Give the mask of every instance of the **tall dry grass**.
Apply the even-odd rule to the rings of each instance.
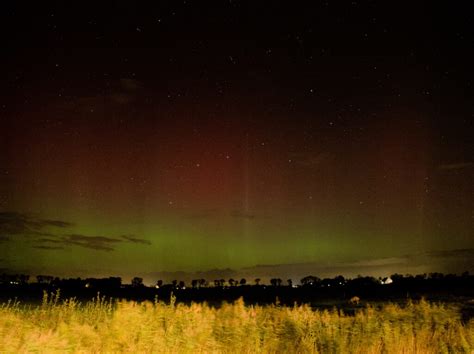
[[[351,317],[336,309],[329,311],[314,311],[307,305],[290,307],[268,306],[245,306],[242,300],[216,308],[200,304],[185,305],[176,303],[166,304],[157,301],[141,303],[126,301],[108,301],[100,297],[82,305],[73,299],[60,301],[59,294],[44,297],[42,305],[34,307],[12,302],[0,306],[0,353],[76,353],[114,353],[118,352],[141,353],[165,352],[194,353],[424,353],[472,353],[474,349],[474,320],[465,325],[461,323],[457,309],[451,305],[430,303],[422,301],[401,307],[395,304],[388,304],[378,309],[367,305]]]

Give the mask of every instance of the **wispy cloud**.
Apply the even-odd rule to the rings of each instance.
[[[438,168],[441,170],[457,170],[467,168],[474,166],[474,163],[472,162],[459,162],[455,163],[452,163],[439,165]]]
[[[12,241],[12,236],[26,237],[34,242],[34,248],[38,249],[53,250],[63,249],[67,246],[76,246],[95,250],[106,251],[113,251],[116,245],[122,243],[145,244],[150,245],[150,241],[133,235],[113,236],[95,236],[69,233],[75,224],[67,221],[42,218],[32,214],[15,212],[0,212],[0,243]]]
[[[151,241],[144,239],[139,238],[129,235],[122,235],[121,238],[132,243],[136,243],[143,244],[151,245]]]
[[[97,236],[93,236],[78,234],[70,234],[66,235],[59,235],[55,237],[43,238],[36,240],[36,244],[35,248],[44,249],[59,249],[66,248],[63,246],[74,246],[101,251],[114,251],[116,245],[123,243],[144,244],[152,244],[149,240],[138,238],[132,235],[124,235],[119,237]]]
[[[11,236],[12,235],[22,235],[26,236],[51,235],[47,230],[51,227],[61,229],[69,228],[74,226],[74,224],[67,221],[59,220],[44,219],[28,213],[8,212],[0,212],[0,233]]]
[[[63,244],[69,244],[79,246],[85,248],[97,250],[110,251],[114,250],[113,244],[114,245],[123,241],[121,239],[103,236],[91,236],[76,234],[69,235],[65,235],[63,238]]]
[[[46,220],[42,220],[43,224],[47,226],[52,226],[62,228],[68,228],[73,226],[73,224],[69,222],[58,220],[54,220],[44,219]]]
[[[407,259],[406,255],[401,257],[393,257],[374,259],[363,260],[354,262],[351,263],[352,266],[357,267],[377,267],[392,266],[405,264],[407,263]]]
[[[472,248],[467,248],[465,249],[458,249],[450,250],[438,251],[426,252],[425,254],[428,256],[436,258],[462,258],[460,257],[474,259],[474,249]]]
[[[60,246],[51,246],[39,245],[37,246],[33,246],[33,248],[45,250],[61,250],[65,249],[64,247]]]
[[[41,238],[34,241],[41,243],[62,243],[62,241],[61,239],[51,238]],[[59,237],[58,235],[57,237]]]

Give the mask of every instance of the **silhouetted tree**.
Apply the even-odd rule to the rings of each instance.
[[[198,280],[197,279],[193,279],[191,283],[192,288],[196,288],[198,284]]]
[[[110,278],[102,279],[102,283],[103,287],[110,288],[120,288],[122,283],[122,279],[119,277],[108,277]]]
[[[36,278],[37,278],[37,282],[41,284],[50,284],[54,279],[54,277],[53,276],[45,275],[37,275]]]
[[[390,277],[392,280],[394,284],[399,284],[402,280],[403,282],[404,277],[403,275],[396,273],[394,275],[393,273]]]
[[[367,288],[375,286],[379,284],[380,284],[378,280],[376,278],[368,276],[359,276],[356,278],[351,280],[350,283],[351,286],[359,288]]]
[[[260,285],[261,278],[260,280],[260,278],[256,278],[255,281],[255,283],[257,286]]]
[[[279,278],[272,278],[270,281],[271,285],[274,286],[280,286],[282,282],[283,281]]]
[[[246,280],[247,279],[243,278],[240,280],[240,284],[241,286],[246,285]]]
[[[199,279],[199,287],[205,287],[207,283],[205,279]]]
[[[181,289],[185,289],[185,282],[184,281],[180,281],[178,285],[178,288]]]
[[[333,281],[334,280],[329,278],[325,278],[321,280],[320,285],[323,287],[330,287],[332,285]]]
[[[59,286],[59,284],[61,280],[59,277],[54,277],[53,281],[50,283],[54,286]]]
[[[232,287],[236,285],[237,285],[237,281],[232,278],[231,277],[228,281],[229,285]]]
[[[287,282],[288,286],[291,287],[292,287],[293,283],[292,279],[288,279]]]
[[[156,283],[156,287],[160,288],[160,286],[161,288],[163,284],[163,280],[158,280]]]
[[[431,279],[435,279],[439,280],[444,278],[444,274],[442,273],[436,272],[432,272],[434,273],[429,273],[429,278]]]
[[[173,288],[176,288],[178,283],[178,281],[176,280],[172,280],[171,285],[172,283]]]
[[[419,274],[415,276],[415,278],[417,281],[421,281],[426,280],[427,276],[427,274],[425,273],[421,274]]]
[[[14,282],[19,284],[23,285],[27,284],[28,281],[30,276],[29,275],[21,274],[17,274],[19,275],[15,275],[15,279]]]
[[[132,287],[142,287],[143,285],[143,278],[139,277],[134,277],[131,282]]]
[[[215,286],[218,287],[224,287],[225,283],[225,280],[223,279],[216,279],[214,282]]]
[[[345,276],[339,275],[334,278],[334,285],[337,286],[341,286],[345,285],[346,281],[344,277]]]
[[[300,281],[303,286],[315,286],[319,284],[320,282],[320,278],[316,277],[317,276],[313,276],[309,275],[311,276],[307,276],[301,279],[301,281]]]

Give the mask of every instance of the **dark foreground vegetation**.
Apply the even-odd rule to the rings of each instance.
[[[121,278],[91,279],[60,279],[41,275],[32,283],[27,276],[2,275],[0,287],[0,353],[38,352],[173,352],[273,353],[277,352],[340,353],[436,353],[440,352],[471,353],[474,349],[474,277],[466,273],[461,276],[436,274],[408,276],[393,275],[385,280],[369,277],[321,279],[311,276],[303,278],[298,285],[275,278],[265,285],[258,279],[249,286],[244,278],[238,281],[219,279],[209,284],[203,278],[192,281],[189,288],[181,280],[166,284],[160,281],[153,287],[144,286],[140,278],[134,278],[130,284],[122,284]]]
[[[388,302],[380,306],[367,303],[350,314],[340,309],[314,309],[307,305],[281,306],[277,304],[265,305],[247,305],[240,299],[231,304],[225,303],[218,307],[195,303],[188,304],[176,303],[173,296],[168,304],[157,300],[140,302],[108,299],[99,296],[85,303],[72,299],[61,300],[57,294],[52,296],[45,295],[40,305],[23,305],[13,301],[0,306],[0,353],[61,353],[70,352],[93,353],[153,353],[157,352],[176,353],[471,353],[474,348],[474,319],[466,322],[461,321],[458,305],[447,303],[408,300],[403,305]]]

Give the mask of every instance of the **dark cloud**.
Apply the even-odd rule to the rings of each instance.
[[[135,236],[126,235],[122,235],[121,238],[132,243],[136,243],[143,244],[151,245],[151,243],[149,240],[133,237]]]
[[[115,245],[124,242],[139,244],[151,244],[150,241],[131,235],[127,235],[115,237],[99,236],[93,236],[78,234],[73,234],[55,233],[49,232],[50,228],[63,231],[71,228],[76,225],[65,220],[43,219],[33,214],[13,212],[0,212],[0,242],[5,242],[10,241],[12,235],[16,235],[30,237],[41,237],[33,240],[36,244],[33,248],[42,249],[64,249],[64,246],[73,245],[90,249],[106,251],[113,251]]]
[[[104,237],[100,236],[90,236],[73,234],[73,235],[56,236],[56,238],[43,238],[35,240],[36,246],[35,244],[34,248],[41,249],[63,249],[67,246],[77,246],[90,249],[108,251],[112,251],[115,249],[112,247],[113,243],[121,242],[121,240],[112,239],[108,240]]]
[[[57,220],[51,220],[45,219],[47,220],[43,220],[44,224],[49,226],[53,226],[61,228],[68,228],[73,226],[73,224],[69,222]]]
[[[62,240],[64,244],[69,244],[74,245],[85,248],[97,250],[110,251],[114,251],[113,245],[114,245],[123,241],[120,239],[102,236],[91,236],[76,234],[72,234],[70,235],[65,235]]]
[[[432,257],[441,258],[464,257],[468,257],[474,259],[474,249],[472,248],[467,248],[465,249],[459,249],[449,250],[439,251],[427,252],[426,254]]]
[[[61,243],[64,242],[60,239],[52,238],[41,238],[36,240],[34,240],[38,243]]]
[[[439,169],[444,170],[457,170],[471,167],[474,165],[473,162],[459,162],[457,163],[443,164],[438,166]]]
[[[373,259],[364,260],[353,262],[352,261],[351,266],[358,267],[381,267],[392,266],[405,265],[412,256],[404,256],[400,257],[392,257]]]
[[[39,246],[35,246],[32,248],[47,250],[60,250],[65,249],[64,247],[60,246],[47,246],[37,245]]]
[[[36,244],[35,248],[44,249],[62,249],[66,246],[78,246],[84,248],[102,251],[114,251],[116,245],[125,242],[137,244],[151,244],[150,241],[136,237],[132,235],[125,235],[118,237],[96,236],[91,236],[79,234],[69,234],[65,235],[59,235],[54,237],[42,238],[35,240]]]
[[[73,227],[75,225],[67,221],[59,220],[43,219],[31,214],[14,212],[0,212],[0,233],[9,236],[13,235],[36,236],[40,235],[45,236],[52,236],[47,230],[51,227],[61,229]]]

